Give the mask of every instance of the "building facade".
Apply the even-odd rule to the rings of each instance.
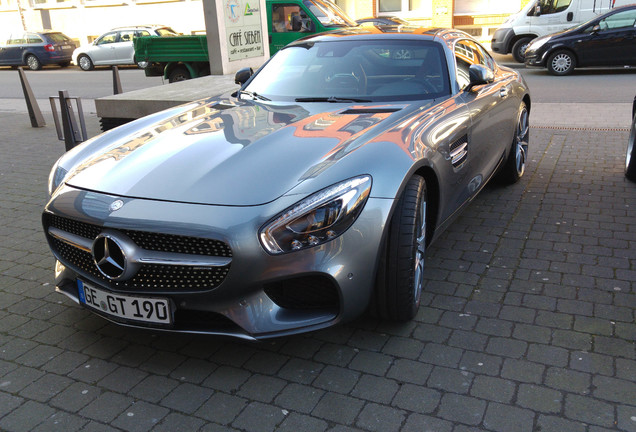
[[[101,34],[115,27],[148,24],[161,24],[170,26],[175,30],[184,34],[205,33],[202,0],[0,0],[0,33],[16,30],[27,30],[54,29],[62,32],[81,43],[88,43]],[[483,41],[487,41],[489,37],[508,15],[517,11],[530,0],[336,0],[337,4],[355,19],[373,16],[394,15],[425,26],[453,27],[462,29]]]

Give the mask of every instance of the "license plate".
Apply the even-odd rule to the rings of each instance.
[[[78,279],[78,287],[79,299],[81,303],[91,308],[111,316],[148,323],[167,324],[172,324],[172,315],[170,309],[170,304],[167,299],[115,294],[99,289]]]
[[[62,49],[69,49],[72,47],[69,45],[62,45]]]

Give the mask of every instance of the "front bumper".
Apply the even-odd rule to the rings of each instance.
[[[496,30],[491,41],[491,47],[492,51],[501,54],[507,54],[511,52],[512,48],[512,40],[515,36],[514,30],[510,26],[505,28],[500,28]]]
[[[546,63],[547,52],[543,50],[537,51],[529,51],[527,50],[525,54],[524,62],[526,66],[533,66],[544,67]]]
[[[229,335],[251,339],[273,337],[319,329],[356,317],[366,309],[374,285],[375,271],[383,230],[394,200],[370,198],[355,223],[342,235],[327,243],[313,248],[275,256],[267,254],[260,245],[257,234],[262,225],[281,210],[296,202],[299,197],[284,197],[267,205],[251,207],[223,207],[123,198],[63,186],[53,197],[44,210],[43,221],[48,242],[58,262],[56,266],[56,289],[79,303],[77,278],[112,294],[159,297],[169,301],[173,308],[173,324],[169,326],[125,320],[96,312],[122,325],[156,328],[161,330]],[[77,239],[76,243],[93,243],[95,234],[104,231],[124,234],[141,248],[157,248],[146,243],[163,244],[164,252],[176,244],[184,244],[183,238],[215,242],[226,245],[231,252],[231,263],[217,275],[210,277],[179,273],[188,269],[169,270],[151,269],[139,277],[120,282],[109,280],[97,270],[91,252],[72,249],[67,243],[60,245],[59,237]],[[118,199],[123,201],[123,206],[115,212],[109,209],[110,204]],[[178,246],[182,252],[202,247],[197,240],[196,246]],[[68,236],[67,230],[78,237]]]

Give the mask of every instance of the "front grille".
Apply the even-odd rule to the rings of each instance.
[[[339,301],[338,291],[333,281],[325,276],[304,276],[266,284],[264,288],[265,293],[280,307],[291,309],[338,309]]]
[[[92,240],[101,232],[102,227],[53,215],[46,214],[44,218],[45,230],[53,248],[62,262],[86,278],[98,281],[114,290],[132,290],[140,292],[177,292],[210,290],[220,285],[228,274],[230,265],[218,267],[205,267],[157,264],[144,264],[132,278],[124,281],[114,281],[107,278],[97,269],[92,254],[48,235],[48,227],[52,226],[64,231]],[[218,240],[127,230],[121,230],[139,246],[148,250],[197,255],[232,257],[232,252],[228,245]],[[219,255],[213,254],[218,251]]]

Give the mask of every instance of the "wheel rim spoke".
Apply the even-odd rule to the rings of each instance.
[[[414,260],[414,283],[413,290],[414,300],[419,306],[419,301],[422,289],[424,266],[424,259],[426,240],[426,201],[424,197],[422,197],[422,201],[418,210],[418,216],[420,223],[416,238],[416,244]]]

